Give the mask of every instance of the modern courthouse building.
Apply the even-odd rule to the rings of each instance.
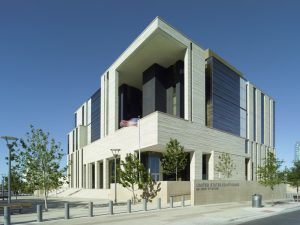
[[[249,182],[257,180],[256,169],[263,163],[268,151],[275,152],[275,100],[247,80],[242,73],[210,49],[205,49],[158,17],[157,16],[150,24],[103,74],[98,81],[99,87],[90,98],[79,107],[75,113],[75,121],[74,128],[68,135],[68,152],[69,184],[71,188],[90,189],[110,189],[114,174],[114,160],[111,149],[120,149],[120,160],[124,159],[127,153],[138,153],[140,148],[142,162],[148,169],[154,179],[159,181],[174,180],[174,177],[164,175],[160,163],[160,159],[167,143],[172,138],[176,138],[184,148],[187,154],[188,164],[180,176],[181,181],[187,181],[191,186],[191,192],[195,191],[195,182],[203,182],[207,181],[226,180],[215,171],[215,165],[218,161],[218,156],[223,153],[229,153],[236,166],[234,173],[230,180]],[[140,117],[139,126],[120,127],[120,121]]]

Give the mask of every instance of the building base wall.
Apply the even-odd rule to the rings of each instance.
[[[183,195],[185,196],[185,200],[190,200],[191,182],[189,181],[159,181],[161,184],[161,191],[157,193],[159,194],[152,200],[155,201],[159,198],[161,198],[161,202],[163,206],[169,203],[169,200],[172,195],[174,201],[181,201],[181,196]],[[117,201],[120,202],[125,202],[128,200],[132,200],[132,194],[131,189],[124,188],[121,184],[117,184]],[[110,200],[114,200],[115,186],[114,182],[111,185],[109,197]],[[142,198],[139,196],[143,193],[136,187],[135,193],[139,201]]]
[[[251,201],[252,195],[255,194],[261,194],[263,201],[272,199],[272,192],[269,187],[265,187],[257,182],[253,181],[230,181],[214,180],[208,181],[200,180],[196,180],[191,182],[191,201],[192,205],[210,204],[217,203],[235,202],[242,201]],[[275,187],[273,193],[273,199],[281,199],[286,198],[286,184],[280,184]]]

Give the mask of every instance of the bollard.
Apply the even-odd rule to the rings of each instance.
[[[10,225],[10,207],[5,206],[4,209],[4,225]]]
[[[69,203],[65,203],[65,219],[70,219],[69,208]]]
[[[113,201],[109,201],[109,211],[110,215],[113,215]]]
[[[170,197],[170,208],[173,208],[173,197]]]
[[[159,209],[160,211],[161,207],[161,198],[158,198],[157,201],[157,209]]]
[[[131,213],[131,200],[128,200],[127,203],[127,212],[130,213]]]
[[[42,214],[42,205],[37,205],[37,222],[42,222],[43,221]]]
[[[144,211],[147,211],[147,200],[145,199],[143,199],[143,207]]]
[[[185,196],[182,196],[181,199],[181,206],[184,207],[185,207]]]
[[[93,217],[93,202],[89,202],[89,216],[92,217]]]

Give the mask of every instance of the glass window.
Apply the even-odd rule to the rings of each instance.
[[[256,88],[253,88],[253,140],[256,141]]]
[[[173,99],[172,97],[173,105],[172,103],[173,107],[173,115],[177,115],[176,114],[177,105],[176,100],[177,102],[176,97],[176,89],[177,88],[173,87]]]
[[[86,125],[84,123],[84,119],[85,115],[84,113],[85,109],[84,111],[84,106],[82,106],[82,125]]]
[[[100,139],[100,126],[101,120],[100,115],[101,109],[100,104],[101,106],[101,93],[99,88],[91,98],[91,142],[96,141],[94,140]]]
[[[160,157],[157,155],[149,155],[148,162],[150,173],[153,180],[158,181],[159,179],[159,175],[160,161]]]
[[[261,142],[263,145],[264,141],[264,95],[265,94],[261,93]]]
[[[246,94],[247,88],[247,83],[241,76],[218,60],[212,57],[207,61],[209,69],[206,70],[206,88],[210,92],[205,94],[207,98],[206,100],[207,104],[206,113],[207,125],[242,137],[246,138],[247,132],[246,114],[247,106],[247,98]]]

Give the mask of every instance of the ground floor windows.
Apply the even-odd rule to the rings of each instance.
[[[109,189],[112,183],[115,183],[115,161],[112,157],[108,159],[104,159],[90,163],[84,164],[82,166],[73,164],[74,165],[68,167],[68,170],[70,187],[75,188],[100,189]],[[203,180],[217,180],[222,178],[216,171],[215,166],[218,161],[218,152],[206,152],[197,151],[193,152],[186,152],[187,163],[185,168],[177,174],[178,181]],[[240,155],[230,154],[233,159],[235,164],[238,168],[231,178],[241,180],[256,180],[256,168],[263,163],[265,155],[267,151],[266,147],[262,146],[258,147],[256,143],[249,143],[249,155],[245,157]],[[146,152],[141,152],[141,160],[146,169],[150,174],[151,178],[156,181],[176,181],[176,176],[175,171],[171,174],[164,173],[161,163],[163,156],[161,152],[148,151]],[[70,156],[70,165],[72,160],[76,162],[75,154]],[[120,168],[121,159],[117,158],[117,168]],[[119,181],[119,174],[116,174],[118,184]],[[78,186],[76,180],[78,178]]]

